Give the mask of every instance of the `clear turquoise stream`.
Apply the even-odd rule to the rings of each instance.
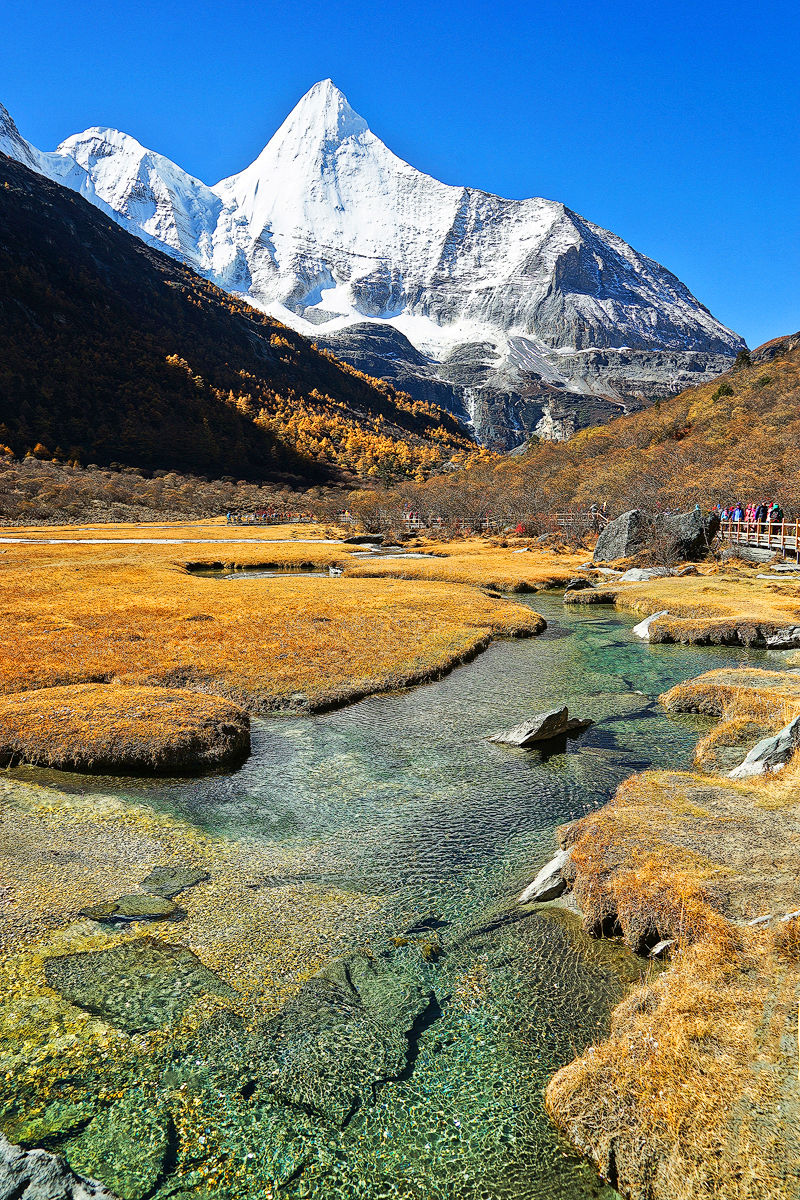
[[[533,640],[502,642],[439,682],[402,693],[379,696],[322,716],[255,721],[252,756],[239,772],[188,781],[76,780],[70,787],[108,792],[178,815],[206,830],[229,838],[256,838],[294,848],[308,864],[307,880],[377,894],[383,900],[370,928],[352,929],[353,948],[408,937],[409,944],[393,952],[393,970],[434,990],[441,1013],[422,1030],[402,1078],[383,1082],[340,1130],[317,1119],[300,1124],[287,1110],[285,1126],[274,1104],[260,1126],[257,1108],[248,1127],[227,1132],[235,1153],[253,1154],[254,1199],[268,1183],[277,1146],[293,1139],[293,1169],[285,1173],[280,1195],[325,1200],[570,1200],[613,1195],[561,1142],[542,1111],[543,1090],[553,1072],[605,1033],[611,1009],[629,983],[648,967],[620,947],[586,939],[575,918],[558,910],[507,920],[515,895],[555,850],[555,827],[603,804],[620,781],[643,767],[686,767],[701,726],[697,719],[667,717],[655,698],[674,683],[710,669],[765,657],[727,649],[650,646],[631,635],[633,621],[606,607],[564,608],[559,595],[529,601],[549,621],[547,633]],[[494,746],[484,736],[562,702],[597,723],[585,734],[549,755]],[[419,950],[422,939],[441,943],[438,961],[427,962]],[[39,780],[66,790],[63,775],[41,775]],[[264,887],[282,887],[278,877],[261,880]]]

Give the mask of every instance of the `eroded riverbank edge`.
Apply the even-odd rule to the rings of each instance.
[[[670,941],[668,969],[647,986],[635,988],[613,1013],[611,1036],[553,1076],[546,1093],[547,1111],[575,1148],[592,1160],[603,1177],[629,1200],[689,1200],[708,1195],[733,1200],[788,1200],[800,1194],[797,1003],[800,992],[800,892],[795,868],[800,847],[800,767],[794,760],[778,774],[733,781],[726,772],[762,734],[775,731],[800,710],[796,700],[796,672],[742,671],[739,687],[712,677],[739,673],[717,672],[687,683],[662,699],[672,711],[697,711],[719,718],[719,726],[699,742],[694,772],[651,771],[629,778],[603,808],[558,830],[570,906],[581,912],[585,928],[595,936],[618,936],[640,955],[661,941]],[[743,602],[739,582],[722,597],[704,577],[680,582],[660,579],[647,586],[601,587],[591,597],[577,592],[567,603],[606,603],[644,615],[669,607],[681,615],[654,621],[654,643],[765,645],[766,637],[800,614],[785,586],[768,588],[768,601],[778,590],[781,614],[719,613]]]

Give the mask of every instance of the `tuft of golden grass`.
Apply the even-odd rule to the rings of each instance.
[[[547,1087],[546,1106],[555,1121],[596,1163],[600,1171],[622,1194],[634,1200],[699,1200],[788,1200],[798,1194],[800,1153],[796,1083],[797,1063],[796,1042],[798,970],[773,943],[769,933],[747,932],[735,950],[708,939],[675,955],[669,970],[633,992],[615,1011],[610,1038],[558,1072]]]
[[[102,684],[80,684],[29,690],[0,697],[0,765],[22,762],[62,769],[138,774],[194,771],[224,765],[234,765],[246,758],[250,748],[249,717],[227,700],[184,690]]]

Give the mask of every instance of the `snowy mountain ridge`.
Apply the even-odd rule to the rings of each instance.
[[[574,410],[572,428],[598,418],[598,405],[608,404],[606,416],[720,373],[745,343],[718,322],[671,272],[559,203],[544,199],[508,200],[474,189],[445,185],[398,159],[373,133],[330,79],[311,87],[250,166],[210,187],[117,130],[94,128],[68,138],[52,153],[41,153],[22,138],[6,110],[0,106],[0,150],[83,195],[128,230],[355,363],[377,360],[387,378],[472,420],[482,440],[507,447],[553,427],[553,406]],[[593,398],[591,418],[580,412],[582,396]]]

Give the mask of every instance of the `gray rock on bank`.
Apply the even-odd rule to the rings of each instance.
[[[650,518],[643,510],[635,509],[622,514],[607,524],[598,537],[593,556],[593,563],[609,562],[630,557],[644,548],[650,536],[651,528]]]
[[[571,849],[558,851],[553,858],[542,868],[533,882],[518,897],[518,904],[526,904],[536,902],[540,903],[559,898],[567,889],[567,883],[563,874],[563,870],[571,854]]]
[[[765,641],[767,647],[771,649],[781,650],[782,649],[794,649],[800,647],[800,626],[789,626],[766,636]]]
[[[486,739],[497,744],[525,747],[550,740],[571,733],[576,733],[590,726],[593,722],[587,719],[569,718],[568,706],[559,709],[555,709],[540,713],[508,730],[491,735]]]
[[[650,641],[650,628],[653,623],[661,617],[669,615],[667,610],[661,610],[649,616],[633,627],[632,631],[634,635],[644,640]]]
[[[754,746],[740,765],[729,773],[730,779],[742,779],[765,774],[769,772],[780,770],[792,757],[800,744],[800,715],[774,735],[763,739]]]
[[[719,528],[719,519],[715,516],[704,516],[698,512],[659,514],[652,518],[645,510],[635,509],[622,514],[607,525],[598,538],[593,557],[595,563],[609,562],[630,557],[637,554],[655,542],[665,542],[670,553],[681,559],[695,558],[704,553]]]
[[[111,1192],[98,1182],[83,1178],[74,1173],[63,1158],[41,1149],[27,1150],[12,1144],[0,1132],[0,1200],[115,1200]]]

